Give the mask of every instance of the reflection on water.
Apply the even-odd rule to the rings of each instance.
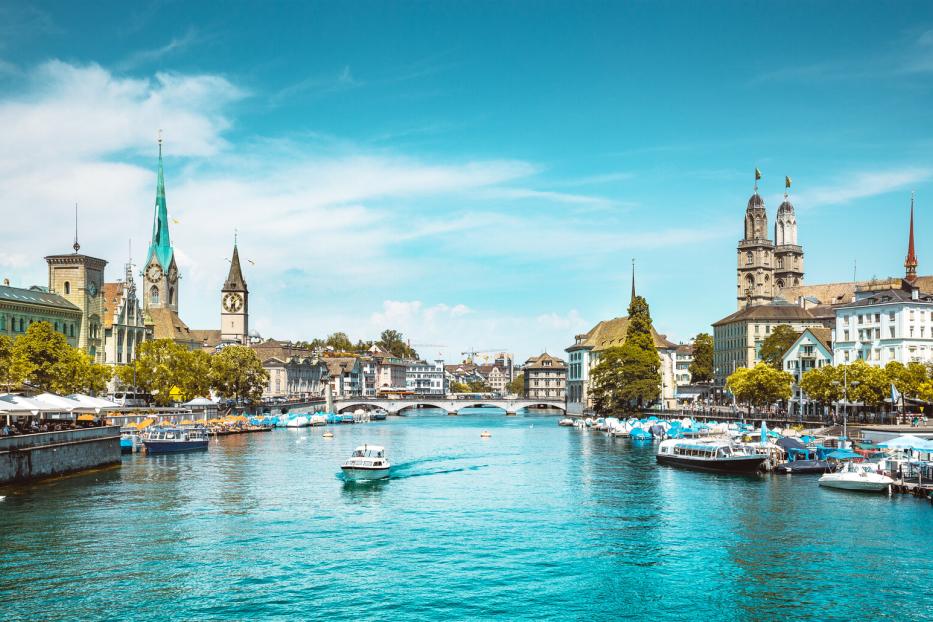
[[[514,619],[706,618],[720,620],[795,618],[845,619],[922,618],[933,606],[927,583],[933,573],[932,508],[912,498],[846,494],[819,489],[814,478],[777,476],[739,478],[657,467],[652,445],[556,426],[556,418],[530,414],[512,417],[480,411],[453,418],[421,411],[416,415],[363,425],[334,426],[334,439],[323,439],[319,428],[225,437],[204,452],[172,456],[127,456],[122,467],[1,491],[0,617],[44,619],[257,619],[261,618]],[[389,479],[349,483],[334,476],[354,447],[365,442],[384,445],[393,464]]]

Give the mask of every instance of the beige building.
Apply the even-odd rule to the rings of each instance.
[[[142,307],[137,297],[135,283],[132,272],[132,266],[128,263],[125,268],[125,280],[120,282],[105,283],[103,289],[103,330],[104,352],[103,362],[112,365],[126,364],[135,360],[138,346],[148,337],[149,333],[145,325]]]
[[[493,365],[481,365],[476,368],[479,373],[483,377],[494,393],[503,395],[508,393],[508,386],[511,381],[511,376],[510,371],[503,366],[495,364]]]
[[[807,328],[818,328],[825,325],[808,310],[799,305],[778,302],[766,305],[754,305],[740,310],[714,323],[714,376],[717,384],[723,386],[727,377],[738,367],[754,367],[760,360],[760,349],[763,342],[778,325],[789,325],[798,333]]]
[[[564,361],[545,352],[536,357],[529,358],[523,366],[524,382],[524,397],[531,398],[563,399],[566,397],[567,367]]]
[[[611,347],[621,346],[625,341],[629,321],[628,317],[619,317],[609,320],[601,321],[588,332],[576,336],[574,344],[567,348],[568,360],[567,387],[566,391],[567,413],[572,414],[582,414],[584,410],[592,408],[592,399],[590,393],[591,371],[599,362],[601,352]],[[664,407],[674,407],[676,386],[675,375],[675,357],[677,345],[671,342],[663,335],[656,332],[652,326],[652,337],[661,361],[661,397]]]
[[[102,328],[104,271],[107,261],[79,254],[80,246],[76,239],[73,254],[47,256],[49,292],[62,297],[80,309],[82,317],[77,337],[77,347],[88,353],[96,362],[104,361],[103,342],[104,337]]]
[[[328,368],[324,360],[317,360],[306,357],[294,356],[285,360],[273,357],[263,360],[263,366],[269,374],[269,381],[263,393],[263,397],[281,397],[285,398],[296,397],[300,398],[323,395],[325,385],[328,379]]]

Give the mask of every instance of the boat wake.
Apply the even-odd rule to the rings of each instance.
[[[442,468],[422,470],[411,472],[403,472],[399,473],[395,472],[397,467],[393,467],[390,471],[389,479],[397,480],[410,478],[427,476],[463,472],[474,471],[490,466],[485,464],[483,465],[475,465],[453,468]]]

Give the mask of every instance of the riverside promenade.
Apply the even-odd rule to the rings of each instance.
[[[116,426],[105,426],[54,432],[47,432],[0,438],[0,483],[21,482],[119,463],[121,458],[120,449],[120,428]]]

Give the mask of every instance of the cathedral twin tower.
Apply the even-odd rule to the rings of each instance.
[[[755,191],[748,201],[745,217],[744,237],[737,245],[737,301],[739,309],[747,306],[769,304],[787,289],[801,285],[803,278],[803,249],[797,242],[797,226],[794,208],[785,191],[784,200],[778,208],[774,228],[774,241],[768,238],[768,220],[764,201],[758,193],[757,182],[761,175],[756,171]],[[790,178],[786,178],[785,189],[790,187]]]

